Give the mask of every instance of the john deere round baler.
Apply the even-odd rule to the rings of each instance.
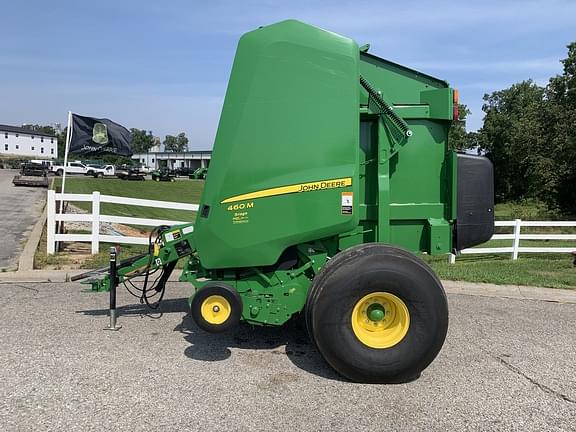
[[[249,32],[240,39],[226,94],[207,178],[195,224],[158,228],[151,237],[149,254],[119,263],[118,282],[163,271],[156,285],[143,291],[163,292],[168,276],[180,258],[187,262],[179,280],[191,282],[190,313],[199,327],[208,332],[230,331],[242,321],[255,325],[279,326],[303,313],[311,340],[328,363],[343,376],[358,382],[402,382],[414,378],[434,360],[443,345],[448,325],[448,307],[443,287],[434,272],[416,254],[440,255],[484,242],[492,236],[494,223],[492,166],[486,158],[457,154],[447,149],[447,137],[457,109],[457,94],[446,82],[370,54],[367,45],[361,48],[351,39],[291,19]],[[92,281],[94,289],[108,289],[110,277]]]

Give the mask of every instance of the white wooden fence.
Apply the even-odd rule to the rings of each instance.
[[[142,237],[107,235],[100,234],[100,223],[104,222],[146,226],[171,225],[189,223],[190,221],[181,221],[141,218],[106,215],[101,214],[100,203],[108,203],[157,208],[193,211],[197,211],[199,206],[195,204],[191,204],[163,201],[159,201],[104,195],[97,191],[90,194],[80,194],[58,193],[49,189],[47,201],[47,254],[54,254],[57,242],[73,241],[78,242],[90,242],[92,254],[99,253],[99,242],[131,244],[148,244],[148,238]],[[92,202],[92,212],[88,214],[62,214],[56,213],[56,202],[61,200],[72,202]],[[56,228],[56,222],[86,222],[91,223],[91,234],[58,234]]]
[[[513,221],[495,221],[495,227],[513,227],[513,233],[509,234],[494,234],[490,240],[511,240],[513,244],[509,247],[479,248],[470,248],[457,252],[460,254],[487,254],[510,253],[513,260],[517,260],[519,253],[570,253],[576,251],[576,243],[570,247],[520,247],[520,240],[551,240],[576,241],[576,234],[557,234],[553,233],[535,234],[521,234],[521,227],[576,227],[576,221],[522,221],[520,218]],[[448,261],[455,263],[456,255],[451,254]]]

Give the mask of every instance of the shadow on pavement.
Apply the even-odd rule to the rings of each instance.
[[[305,371],[321,377],[340,381],[344,380],[326,363],[309,340],[303,321],[300,317],[294,318],[281,327],[269,327],[253,326],[242,322],[237,329],[231,333],[217,334],[212,334],[205,332],[197,327],[190,314],[187,314],[179,325],[174,330],[183,333],[185,340],[191,344],[183,353],[188,357],[196,360],[213,362],[224,360],[231,356],[231,348],[246,350],[268,350],[275,354],[284,355],[296,366]],[[285,352],[274,348],[285,346]]]
[[[151,309],[145,304],[136,304],[121,306],[117,307],[118,314],[125,317],[136,316],[146,316],[155,319],[160,319],[164,313],[185,313],[189,311],[187,300],[187,298],[181,298],[179,299],[167,299],[162,301],[157,309]],[[103,309],[98,309],[77,311],[75,312],[90,316],[107,316],[109,312],[108,308]]]
[[[185,313],[180,324],[175,327],[173,331],[179,331],[190,345],[185,349],[184,354],[191,359],[210,362],[225,360],[231,356],[231,348],[246,350],[272,350],[273,354],[286,355],[293,364],[304,371],[324,378],[341,381],[346,381],[339,375],[326,363],[310,341],[308,337],[302,317],[297,317],[280,327],[269,327],[253,326],[242,322],[237,329],[229,333],[219,334],[212,334],[205,332],[197,327],[189,313],[187,298],[163,300],[158,309],[152,310],[144,304],[137,304],[122,306],[117,309],[120,317],[145,316],[154,319],[160,319],[164,313]],[[90,316],[108,316],[108,309],[79,310],[75,312]],[[285,351],[274,349],[285,346]]]

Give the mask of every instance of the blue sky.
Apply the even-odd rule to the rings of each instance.
[[[315,1],[191,1],[103,0],[97,1],[6,1],[2,6],[2,35],[0,39],[0,123],[16,125],[24,123],[65,123],[68,110],[86,115],[110,118],[126,126],[150,129],[160,137],[185,131],[190,140],[190,149],[208,149],[212,146],[238,37],[256,27],[289,18],[295,18],[353,38],[360,44],[371,43],[371,53],[447,80],[460,91],[461,99],[474,112],[466,125],[470,131],[482,125],[482,95],[530,78],[541,84],[562,71],[560,60],[566,56],[566,44],[576,40],[576,1],[567,0],[529,1],[504,0],[464,1]]]

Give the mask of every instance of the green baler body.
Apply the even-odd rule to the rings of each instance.
[[[364,52],[350,39],[291,19],[244,34],[239,43],[219,124],[210,167],[210,176],[206,182],[194,231],[194,244],[200,264],[205,269],[230,269],[273,265],[287,248],[324,239],[336,251],[356,244],[376,241],[398,245],[415,252],[445,253],[451,250],[452,223],[455,218],[456,158],[447,148],[447,138],[452,116],[452,89],[444,82]],[[408,125],[413,134],[402,142],[396,142],[381,115],[370,106],[367,93],[358,81],[361,75],[381,93],[382,97]]]
[[[441,254],[450,252],[453,246],[463,249],[486,241],[493,233],[493,190],[491,164],[485,159],[472,156],[457,156],[447,148],[448,132],[453,118],[453,90],[442,81],[369,54],[348,38],[292,20],[264,27],[244,35],[239,43],[220,120],[209,171],[195,223],[161,229],[150,254],[134,258],[121,265],[118,271],[120,282],[162,268],[165,283],[177,260],[188,259],[179,280],[189,282],[195,287],[190,301],[193,312],[201,304],[201,323],[221,308],[204,310],[204,297],[216,299],[228,292],[228,310],[245,322],[261,325],[281,325],[306,308],[312,283],[326,281],[318,276],[327,263],[341,251],[359,244],[375,242],[400,246],[416,253]],[[110,278],[90,281],[96,291],[110,288]]]

